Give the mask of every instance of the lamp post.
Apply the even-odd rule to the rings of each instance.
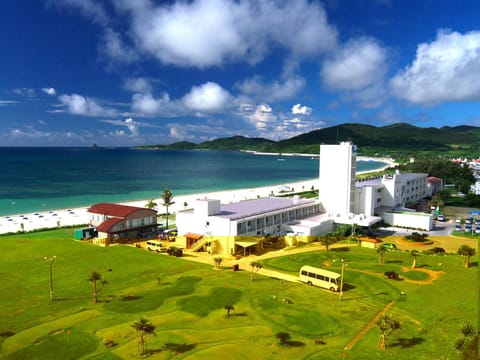
[[[50,273],[49,271],[50,278],[49,276],[50,282],[50,300],[53,301],[53,264],[56,257],[57,256],[51,256],[49,257],[44,257],[44,259],[49,263],[49,267]]]
[[[342,258],[341,261],[341,277],[340,292],[339,297],[340,301],[342,301],[343,293],[344,274],[345,262],[344,258]]]

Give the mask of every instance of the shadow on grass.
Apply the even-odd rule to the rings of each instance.
[[[398,338],[396,342],[391,344],[390,346],[393,347],[409,348],[414,346],[419,345],[425,342],[425,339],[422,337],[414,337],[410,338]]]
[[[120,299],[123,301],[131,301],[138,300],[143,298],[142,296],[134,295],[126,295],[128,296],[124,296]]]
[[[305,343],[301,342],[302,341],[297,341],[289,340],[284,343],[283,346],[290,347],[301,347],[305,346]]]
[[[469,268],[470,267],[478,267],[478,262],[470,262]]]
[[[388,260],[386,261],[385,262],[385,263],[392,264],[402,264],[403,262],[403,260]]]
[[[337,252],[346,252],[350,251],[350,248],[348,247],[340,247],[336,248],[331,248],[330,251]]]
[[[417,265],[416,268],[427,268],[432,267],[428,264],[420,264],[422,265]]]
[[[356,287],[353,285],[348,283],[344,283],[343,286],[343,291],[344,293],[355,289]]]
[[[176,354],[181,354],[194,349],[196,345],[194,344],[188,344],[166,343],[164,347],[159,350],[167,350],[175,353]]]

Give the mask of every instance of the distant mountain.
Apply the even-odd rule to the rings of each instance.
[[[214,140],[203,142],[198,144],[196,148],[201,149],[233,150],[255,150],[266,147],[273,146],[276,144],[274,141],[261,138],[249,138],[242,136],[232,136],[234,137],[223,138],[219,138]]]
[[[236,136],[217,139],[196,144],[188,142],[181,142],[168,145],[155,145],[145,147],[156,149],[205,149],[228,150],[252,150],[264,152],[318,153],[320,144],[334,144],[344,141],[351,141],[358,146],[361,154],[368,154],[403,153],[423,151],[446,152],[458,151],[467,153],[472,152],[478,153],[480,149],[480,127],[464,126],[433,128],[435,127],[423,128],[404,123],[398,123],[380,127],[363,124],[349,123],[316,130],[277,142],[262,138],[249,138],[242,136]]]

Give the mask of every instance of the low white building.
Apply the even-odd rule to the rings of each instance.
[[[211,246],[212,252],[223,254],[234,254],[254,245],[261,246],[259,238],[266,236],[290,235],[311,236],[318,235],[334,230],[333,219],[321,215],[323,211],[318,200],[291,198],[267,197],[226,204],[221,204],[220,200],[210,199],[200,199],[196,201],[192,209],[178,212],[176,218],[176,222],[179,236],[185,236],[185,247],[195,250],[201,246]],[[193,238],[192,234],[202,235],[201,240],[198,236],[193,244],[189,239]]]

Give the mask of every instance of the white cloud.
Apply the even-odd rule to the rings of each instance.
[[[224,89],[219,85],[213,82],[208,82],[199,86],[194,86],[182,99],[183,104],[188,108],[195,111],[206,112],[216,112],[224,110],[232,105],[232,96]]]
[[[360,38],[348,42],[335,53],[333,57],[325,61],[322,67],[321,74],[321,78],[327,87],[336,90],[358,91],[366,88],[382,80],[386,72],[387,51],[378,44],[374,39],[368,38]]]
[[[60,103],[65,106],[67,112],[75,115],[79,115],[95,117],[96,116],[100,117],[115,116],[117,112],[114,109],[101,106],[93,99],[76,94],[70,95],[63,95],[59,96]]]
[[[150,93],[152,92],[152,88],[148,80],[144,78],[130,78],[132,79],[127,79],[124,84],[124,88],[129,91],[140,93]]]
[[[135,93],[132,98],[132,109],[135,113],[139,113],[141,115],[155,115],[162,114],[167,115],[171,108],[170,99],[169,95],[165,92],[162,97],[158,99],[154,98],[152,94],[148,93]]]
[[[8,100],[0,100],[0,107],[3,106],[7,106],[12,105],[18,103],[18,101]]]
[[[36,92],[34,89],[28,88],[17,88],[13,90],[13,93],[20,96],[31,98],[36,96]]]
[[[270,83],[265,83],[262,78],[263,77],[257,76],[245,80],[236,86],[246,95],[252,97],[253,97],[257,100],[261,100],[270,102],[274,102],[292,99],[305,85],[305,79],[297,75],[290,76],[283,81],[274,81]]]
[[[293,114],[303,115],[307,116],[311,114],[312,112],[312,108],[307,106],[301,106],[300,104],[296,104],[292,107],[291,112]]]
[[[277,121],[277,116],[273,112],[272,108],[267,104],[261,104],[255,107],[249,106],[243,106],[244,114],[244,118],[250,123],[258,130],[262,131],[266,129],[269,125]]]
[[[102,37],[101,42],[99,46],[101,52],[105,54],[111,60],[116,63],[130,63],[138,59],[138,55],[134,49],[124,43],[121,34],[107,27]]]
[[[56,90],[53,88],[42,88],[41,90],[45,93],[49,95],[54,96],[56,95]]]
[[[414,103],[434,103],[450,101],[480,101],[480,83],[478,75],[480,71],[480,31],[473,31],[464,34],[442,30],[438,32],[436,40],[430,43],[423,43],[418,45],[415,59],[410,65],[393,77],[390,83],[393,93],[399,97]]]
[[[93,0],[48,0],[46,4],[54,5],[60,8],[73,8],[79,11],[86,17],[92,20],[96,23],[103,25],[109,23],[109,18],[105,10],[100,2]]]
[[[124,120],[101,120],[102,122],[117,126],[123,126],[127,127],[130,132],[131,136],[138,136],[139,134],[139,127],[152,127],[150,124],[142,123],[135,121],[131,118],[128,118]],[[124,132],[123,130],[120,132]]]
[[[152,55],[165,64],[200,67],[219,66],[227,62],[245,61],[251,63],[261,62],[269,53],[272,47],[281,47],[297,57],[314,56],[335,46],[337,35],[336,31],[328,22],[325,11],[320,3],[303,0],[291,2],[242,0],[196,0],[189,2],[176,2],[170,5],[164,4],[158,6],[146,1],[141,2],[125,1],[114,5],[119,9],[131,13],[132,25],[131,33],[138,48]]]

